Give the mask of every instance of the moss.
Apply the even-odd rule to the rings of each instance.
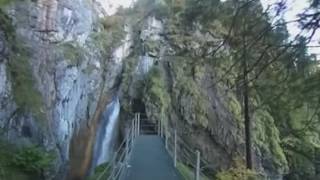
[[[237,121],[239,127],[244,128],[244,119],[242,115],[242,107],[240,103],[234,93],[230,92],[228,92],[226,98],[227,96],[226,105],[226,106],[231,113],[232,113],[234,117]]]
[[[90,36],[91,36],[91,43],[95,46],[93,47],[98,48],[101,53],[103,57],[111,57],[112,53],[111,55],[112,50],[120,45],[125,36],[125,32],[124,27],[125,23],[124,22],[124,18],[121,16],[115,15],[113,16],[108,16],[104,18],[100,19],[100,24],[102,25],[102,29],[100,31],[92,33]]]
[[[13,0],[0,0],[0,8],[7,5],[11,2],[13,2]]]
[[[0,30],[2,30],[5,34],[6,38],[8,42],[13,42],[15,37],[15,30],[12,24],[11,20],[8,15],[6,15],[0,8]],[[1,4],[0,2],[0,6],[1,8]]]
[[[71,41],[73,42],[66,42],[59,45],[59,49],[61,50],[64,56],[64,57],[70,65],[75,66],[76,66],[80,65],[84,57],[83,57],[85,53],[84,48],[83,48],[76,42],[75,42]]]
[[[151,69],[148,75],[148,77],[146,81],[146,88],[145,90],[146,94],[145,98],[149,101],[153,103],[159,107],[160,108],[160,112],[162,113],[167,110],[168,107],[170,102],[170,96],[167,91],[167,88],[166,83],[164,78],[163,73],[161,69],[157,67],[155,67]]]
[[[259,109],[254,113],[253,118],[255,121],[254,137],[254,141],[258,146],[262,152],[262,156],[267,157],[269,156],[274,164],[275,169],[279,171],[279,173],[287,172],[288,170],[288,163],[285,156],[284,152],[281,146],[281,142],[279,136],[279,131],[276,126],[275,126],[273,117],[266,111],[264,110]]]
[[[38,121],[44,126],[45,112],[44,105],[43,101],[42,96],[35,86],[35,80],[34,80],[31,67],[28,61],[29,57],[29,52],[25,47],[19,46],[16,44],[12,50],[11,54],[10,54],[8,70],[11,76],[13,87],[13,93],[15,101],[20,109],[24,112],[31,112]]]
[[[160,45],[161,45],[159,41],[149,40],[148,40],[144,43],[145,51],[146,52],[150,52],[148,53],[154,56],[155,56],[158,54],[156,53],[160,51]]]
[[[195,65],[193,68],[194,79],[199,81],[205,76],[206,70],[205,72],[205,67],[201,65]]]
[[[182,58],[176,57],[171,60],[172,69],[174,76],[176,79],[173,85],[173,92],[175,99],[180,105],[183,109],[184,115],[187,121],[192,121],[197,122],[197,124],[203,127],[208,127],[209,122],[207,117],[209,104],[208,99],[205,95],[201,90],[199,86],[194,79],[194,71],[192,67],[195,66],[191,60],[187,58]]]

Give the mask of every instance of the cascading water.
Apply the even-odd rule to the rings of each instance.
[[[120,110],[120,105],[118,97],[114,97],[112,102],[107,105],[106,109],[103,114],[99,127],[97,134],[95,146],[94,148],[93,165],[92,167],[95,167],[99,165],[108,161],[109,160],[113,150],[114,144],[115,139],[117,134],[117,130],[116,125],[117,127],[118,118]]]

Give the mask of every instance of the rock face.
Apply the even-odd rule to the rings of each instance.
[[[123,108],[122,115],[142,108],[146,113],[150,121],[156,122],[163,118],[167,130],[172,132],[176,129],[181,139],[193,149],[199,149],[206,160],[210,162],[211,172],[229,169],[237,159],[243,160],[245,155],[244,132],[240,93],[236,90],[229,89],[229,84],[232,79],[219,79],[219,72],[216,64],[207,60],[213,56],[216,58],[227,57],[231,58],[231,50],[228,44],[224,43],[223,34],[217,22],[209,28],[199,23],[195,23],[187,27],[183,25],[179,16],[170,18],[158,17],[156,13],[150,13],[139,25],[133,37],[138,37],[135,43],[135,48],[125,63],[121,87],[122,91],[122,104]],[[260,127],[254,127],[258,135],[254,139],[254,161],[257,171],[269,179],[281,179],[287,170],[287,162],[280,147],[279,133],[275,127],[273,118],[266,114],[262,116],[253,114],[253,118],[261,124],[270,124],[269,130]],[[259,139],[266,136],[260,132],[272,131],[270,139]],[[280,151],[270,150],[272,146]],[[128,116],[123,115],[123,121]],[[276,140],[271,142],[271,138]]]
[[[244,150],[242,130],[238,128],[237,123],[226,105],[227,98],[214,84],[214,74],[211,68],[204,65],[197,67],[193,67],[192,62],[192,58],[209,52],[204,45],[208,43],[216,43],[216,47],[221,40],[206,34],[201,33],[199,29],[193,32],[188,32],[188,41],[184,42],[177,42],[175,38],[181,41],[176,33],[170,32],[169,23],[165,21],[158,20],[154,17],[147,17],[141,27],[140,42],[141,50],[134,59],[129,59],[137,64],[123,73],[132,73],[133,77],[123,84],[123,90],[129,94],[124,93],[124,101],[131,101],[135,99],[140,99],[144,102],[147,115],[150,120],[155,121],[164,116],[167,121],[167,126],[171,129],[176,128],[182,138],[194,148],[199,148],[209,161],[216,162],[213,168],[216,169],[226,168],[231,165],[232,158],[238,154],[242,154]],[[148,85],[149,78],[155,78],[162,86],[158,86],[155,84]],[[160,73],[158,78],[153,71],[155,68]],[[181,52],[187,52],[183,57],[179,56]],[[136,79],[137,75],[141,76],[139,80]],[[126,83],[130,84],[126,90]],[[145,94],[136,93],[143,91]],[[142,87],[139,83],[143,83]],[[225,51],[222,53],[229,53]]]
[[[57,153],[56,167],[45,179],[83,179],[92,167],[92,158],[97,158],[97,155],[93,155],[96,144],[102,141],[97,133],[105,123],[100,120],[113,98],[119,95],[121,110],[122,124],[131,123],[126,120],[135,109],[146,112],[149,120],[154,122],[162,118],[165,120],[165,125],[168,130],[176,129],[180,137],[192,148],[197,148],[211,164],[210,170],[217,171],[231,167],[233,160],[244,157],[244,140],[240,99],[236,90],[230,90],[228,86],[228,78],[226,83],[219,83],[215,64],[204,60],[213,55],[217,58],[230,55],[230,47],[223,43],[223,33],[215,25],[208,29],[200,23],[195,23],[186,28],[178,17],[170,19],[160,17],[155,13],[132,15],[120,15],[103,19],[101,24],[99,17],[105,14],[97,3],[86,0],[39,0],[36,2],[28,0],[12,4],[5,9],[12,20],[15,30],[15,46],[9,45],[5,30],[0,29],[0,127],[4,132],[5,138],[20,145],[37,144]],[[269,151],[273,147],[279,147],[279,132],[273,131],[274,121],[266,114],[261,113],[256,116],[264,126],[255,128],[262,132],[272,131],[272,138],[277,140],[271,143],[263,137],[257,137],[258,142],[255,146],[255,162],[261,171],[274,179],[279,179],[286,170],[286,161],[282,151]],[[33,80],[20,81],[17,74],[28,75]],[[26,70],[13,69],[18,63],[25,63]],[[126,21],[123,21],[121,16],[125,16]],[[108,29],[104,33],[101,29]],[[267,123],[271,128],[266,128]]]
[[[99,11],[99,5],[95,2],[84,0],[71,1],[67,0],[58,1],[44,0],[36,1],[26,1],[13,3],[6,7],[6,11],[9,16],[16,31],[14,35],[19,46],[28,53],[20,55],[25,57],[27,65],[31,67],[27,70],[30,75],[33,89],[24,88],[24,92],[14,90],[24,85],[23,81],[21,86],[11,77],[9,66],[12,62],[19,62],[20,60],[11,56],[12,53],[20,53],[11,49],[5,37],[5,32],[0,30],[0,100],[1,104],[0,117],[0,126],[8,140],[22,144],[38,144],[51,151],[56,152],[57,159],[55,172],[51,173],[47,178],[63,178],[67,174],[69,161],[72,165],[73,157],[70,153],[77,154],[73,148],[72,141],[81,141],[76,138],[91,131],[89,139],[94,139],[99,117],[116,91],[119,78],[122,68],[122,59],[126,56],[129,47],[128,40],[124,43],[119,42],[120,46],[109,58],[101,55],[101,50],[96,45],[92,35],[101,31],[98,19],[104,12]],[[37,94],[41,108],[35,107],[35,111],[31,110],[35,104],[32,98],[25,100],[20,103],[16,102],[14,97],[21,97],[15,93],[23,93],[23,97],[30,95],[30,93]],[[88,167],[75,174],[86,174]],[[93,146],[89,142],[87,146]]]

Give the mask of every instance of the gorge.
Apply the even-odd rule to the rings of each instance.
[[[247,4],[243,1],[195,0],[137,0],[131,8],[119,8],[114,15],[109,15],[99,2],[92,0],[0,0],[0,179],[11,180],[94,179],[108,163],[119,143],[124,138],[135,112],[145,113],[146,118],[153,123],[162,118],[167,129],[176,129],[179,137],[185,141],[191,148],[198,149],[206,160],[213,165],[207,168],[210,179],[223,180],[249,179],[292,180],[315,180],[320,178],[320,113],[318,109],[320,80],[319,62],[306,52],[306,45],[302,38],[294,41],[300,46],[286,46],[290,40],[283,24],[275,28],[258,0],[249,1],[249,6],[245,11],[236,9]],[[249,42],[244,45],[247,59],[248,69],[244,74],[248,76],[250,115],[252,122],[252,155],[254,170],[247,170],[245,163],[245,133],[243,99],[243,69],[242,65],[244,40]],[[244,23],[248,23],[246,32],[241,32]]]

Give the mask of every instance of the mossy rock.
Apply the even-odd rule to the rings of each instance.
[[[275,126],[273,117],[269,114],[269,112],[265,110],[259,109],[254,113],[253,118],[255,123],[254,132],[254,141],[261,151],[261,155],[265,158],[271,158],[274,168],[273,170],[277,170],[280,174],[288,171],[288,163],[286,157],[284,153],[284,149],[282,148],[280,139],[279,135],[279,131],[276,126]]]
[[[225,101],[226,106],[228,109],[232,114],[235,120],[237,120],[237,123],[240,128],[244,128],[244,119],[242,113],[242,108],[241,104],[238,100],[235,94],[231,92],[228,92],[226,96],[226,103]]]
[[[148,41],[144,42],[145,52],[149,54],[149,55],[153,57],[157,57],[159,53],[160,49],[160,45],[161,45],[159,41],[147,40]]]
[[[209,103],[205,93],[201,91],[199,84],[195,81],[194,77],[195,71],[193,67],[195,67],[194,63],[189,58],[175,57],[170,61],[173,73],[175,80],[173,86],[173,97],[175,97],[175,101],[181,109],[181,112],[183,112],[183,115],[189,123],[201,126],[207,128],[209,124],[208,115],[208,111]],[[199,67],[200,69],[203,67]]]
[[[90,36],[89,43],[93,45],[95,47],[94,48],[98,49],[103,57],[107,59],[111,57],[112,55],[112,50],[113,50],[120,45],[120,44],[124,42],[122,41],[125,37],[124,22],[124,18],[118,16],[112,17],[114,16],[108,16],[99,20],[102,25],[104,27],[97,32],[95,32],[91,33]]]
[[[10,75],[13,86],[13,91],[14,99],[20,109],[24,112],[31,112],[41,125],[45,125],[48,123],[44,120],[46,119],[45,112],[46,111],[42,96],[34,84],[36,83],[33,76],[31,67],[29,63],[30,56],[28,50],[24,47],[16,45],[11,51],[9,61],[8,71]]]
[[[157,67],[155,67],[151,69],[147,76],[145,94],[145,100],[151,102],[160,108],[160,112],[162,112],[166,111],[170,103],[170,96],[167,91],[167,87],[166,82],[163,75],[163,71],[159,68]]]
[[[59,45],[59,49],[60,49],[64,57],[69,64],[73,66],[79,66],[82,62],[85,57],[84,58],[85,53],[85,49],[80,46],[77,42],[73,41],[71,42],[65,42]]]
[[[11,3],[12,2],[14,2],[14,0],[0,0],[0,8],[5,6]]]
[[[7,40],[9,44],[10,43],[13,43],[15,38],[15,30],[12,24],[12,22],[10,18],[5,12],[1,10],[1,8],[0,9],[0,30],[4,32]],[[1,7],[1,3],[0,2],[0,7]]]

